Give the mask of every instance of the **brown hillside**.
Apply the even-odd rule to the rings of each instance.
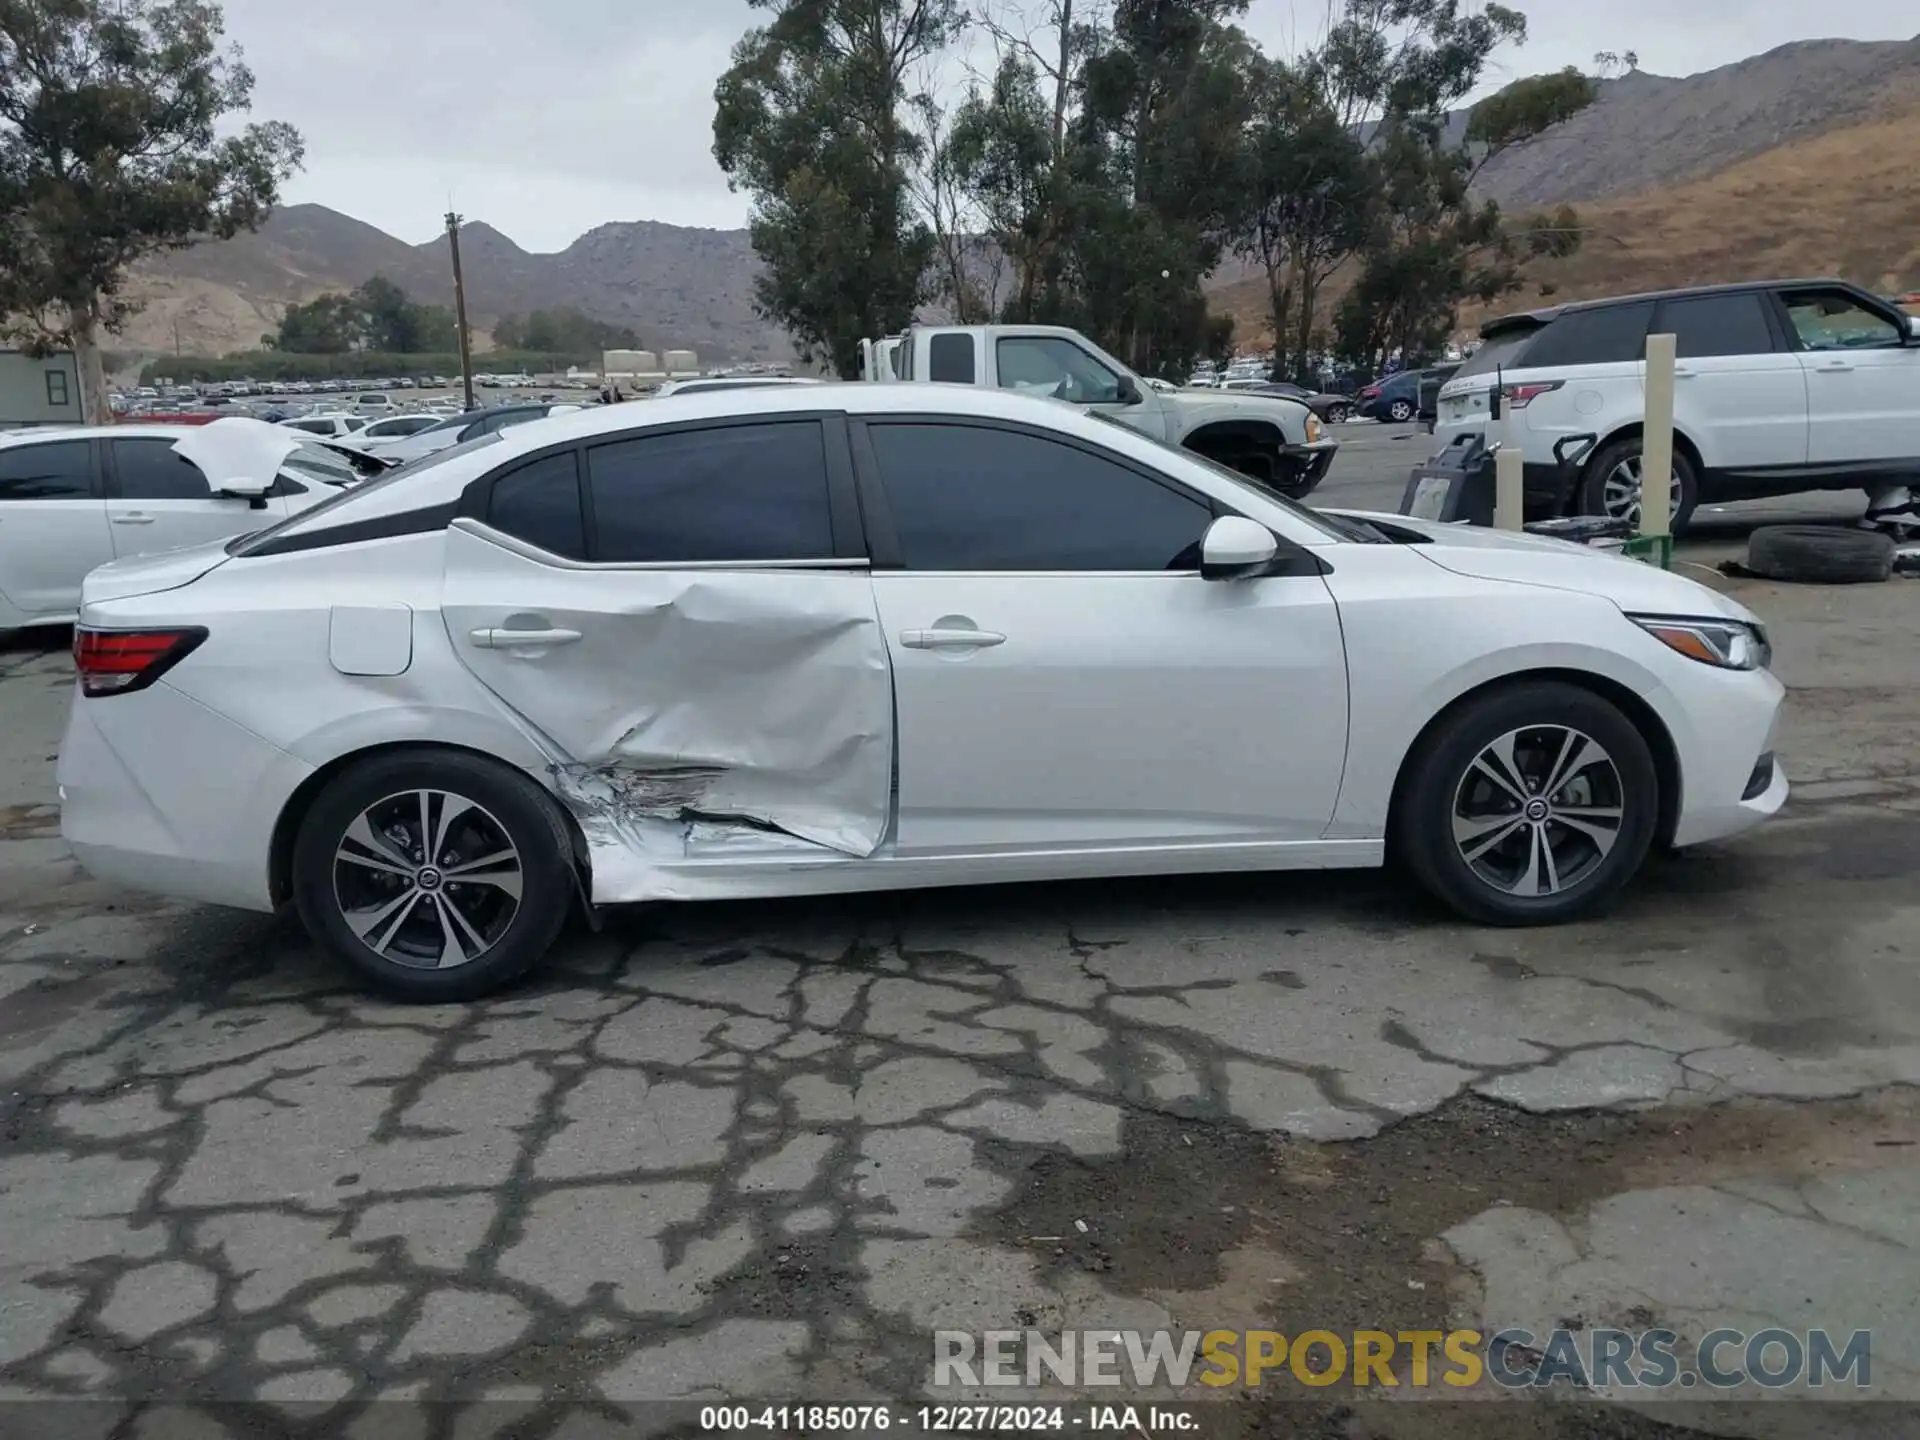
[[[1590,233],[1576,256],[1530,266],[1528,287],[1489,308],[1495,313],[1539,304],[1687,285],[1774,277],[1839,276],[1887,293],[1920,288],[1920,186],[1915,179],[1915,156],[1920,154],[1920,103],[1910,103],[1905,112],[1781,146],[1702,179],[1650,189],[1632,196],[1577,207]],[[1269,338],[1262,278],[1222,285],[1211,296],[1213,307],[1233,314],[1242,345]],[[1461,317],[1464,330],[1476,325],[1483,314],[1471,306]],[[1328,296],[1329,311],[1341,288],[1337,276]]]

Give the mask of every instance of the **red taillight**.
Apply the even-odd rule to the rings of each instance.
[[[1560,388],[1563,382],[1524,383],[1507,386],[1503,391],[1506,404],[1510,409],[1520,409],[1528,405],[1533,398]]]
[[[1367,386],[1360,391],[1360,399],[1370,399],[1377,398],[1381,392],[1380,386]]]
[[[196,627],[139,631],[106,631],[76,628],[73,655],[83,695],[101,697],[144,689],[206,639],[208,631]]]

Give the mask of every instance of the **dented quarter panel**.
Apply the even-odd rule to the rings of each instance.
[[[494,538],[482,527],[459,524],[448,532],[443,616],[452,646],[472,674],[551,746],[550,784],[579,821],[593,853],[596,901],[667,897],[660,868],[694,857],[698,830],[730,829],[742,849],[804,842],[823,858],[871,856],[887,833],[891,817],[893,726],[891,673],[869,577],[862,569],[613,567],[550,563]],[[508,641],[476,641],[476,632],[532,629],[579,637],[516,648]]]

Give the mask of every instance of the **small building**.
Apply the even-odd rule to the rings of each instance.
[[[82,423],[81,395],[76,359],[70,352],[57,352],[38,359],[18,350],[0,350],[0,429],[50,425],[76,425]]]

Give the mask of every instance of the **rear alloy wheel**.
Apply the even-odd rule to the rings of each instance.
[[[1333,424],[1345,424],[1350,417],[1350,408],[1345,405],[1334,405],[1329,408],[1327,415],[1327,422]]]
[[[1637,533],[1640,520],[1643,477],[1642,441],[1637,437],[1628,437],[1605,448],[1587,467],[1577,498],[1580,513],[1628,521]],[[1677,447],[1674,452],[1670,482],[1670,533],[1676,537],[1685,533],[1698,500],[1698,485],[1691,461]]]
[[[487,759],[459,752],[422,750],[378,756],[351,767],[323,790],[307,814],[296,840],[292,875],[296,902],[306,926],[323,947],[396,999],[467,1000],[485,994],[525,971],[543,956],[563,926],[574,894],[567,833],[550,800],[522,775]]]
[[[1658,818],[1659,780],[1645,739],[1616,707],[1591,692],[1563,683],[1531,683],[1489,693],[1452,715],[1413,763],[1396,815],[1395,834],[1400,852],[1417,878],[1449,906],[1471,919],[1503,925],[1546,924],[1574,918],[1610,897],[1637,871],[1651,845]]]
[[[1389,418],[1395,423],[1405,423],[1413,419],[1414,409],[1412,403],[1405,400],[1394,400],[1389,407]]]

